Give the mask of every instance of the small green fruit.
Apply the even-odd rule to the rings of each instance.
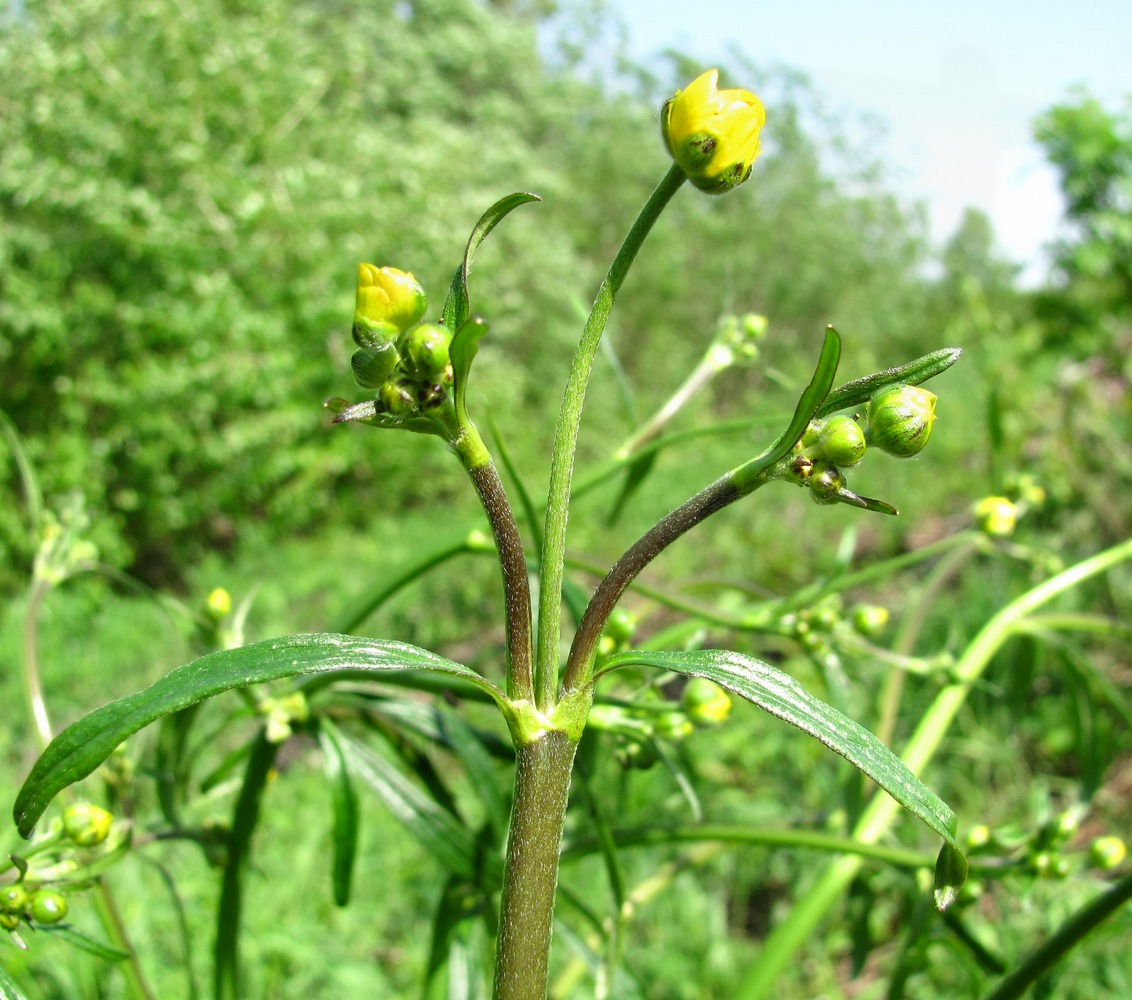
[[[0,911],[9,913],[22,914],[27,905],[29,897],[27,892],[22,884],[17,883],[4,887],[0,892]]]
[[[30,901],[28,912],[28,916],[37,923],[48,925],[58,923],[65,918],[67,911],[67,903],[65,897],[57,891],[48,889],[40,889],[33,894]]]

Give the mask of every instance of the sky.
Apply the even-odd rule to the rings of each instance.
[[[735,47],[757,65],[778,64],[804,71],[827,102],[850,122],[865,114],[877,115],[888,125],[882,157],[894,169],[901,194],[927,204],[933,237],[941,243],[955,230],[966,206],[980,208],[991,217],[1002,253],[1025,267],[1024,280],[1039,282],[1047,269],[1043,248],[1058,232],[1062,206],[1054,173],[1031,138],[1033,119],[1047,107],[1070,96],[1074,86],[1083,86],[1113,109],[1132,91],[1132,0],[949,0],[855,0],[790,0],[773,4],[760,0],[610,0],[610,9],[626,26],[630,53],[646,66],[666,48],[675,48],[710,65]],[[721,79],[721,86],[744,86],[741,80]]]

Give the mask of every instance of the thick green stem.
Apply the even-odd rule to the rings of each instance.
[[[561,731],[551,731],[518,747],[514,801],[508,844],[501,909],[494,993],[495,1000],[546,1000],[553,913],[559,866],[559,851],[577,742]]]
[[[659,521],[625,552],[602,580],[590,601],[576,632],[567,663],[563,685],[566,692],[578,690],[589,681],[594,653],[606,622],[625,590],[636,576],[671,543],[708,517],[749,492],[738,489],[730,473],[698,493]]]
[[[638,251],[661,212],[686,179],[679,167],[673,166],[651,195],[619,250],[597,294],[571,366],[556,429],[546,510],[538,630],[538,649],[534,684],[539,708],[544,711],[550,708],[556,695],[561,627],[560,620],[567,524],[574,462],[583,404],[596,352],[616,296]]]
[[[1132,540],[1128,540],[1066,570],[1011,602],[989,621],[969,645],[952,671],[955,680],[938,694],[909,741],[902,758],[914,775],[920,775],[938,748],[970,690],[997,651],[1031,613],[1055,597],[1132,556]],[[761,955],[735,993],[737,1000],[759,1000],[767,995],[785,967],[793,961],[796,950],[812,936],[819,921],[846,889],[861,867],[862,858],[848,855],[834,862],[766,940]],[[876,795],[862,815],[852,835],[865,843],[875,843],[889,827],[901,807],[887,795]]]

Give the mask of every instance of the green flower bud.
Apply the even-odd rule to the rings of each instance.
[[[896,457],[911,457],[917,455],[927,444],[935,418],[936,396],[919,386],[889,386],[870,399],[867,409],[868,428],[866,434],[867,442]]]
[[[401,345],[409,368],[430,383],[434,383],[451,380],[451,371],[449,350],[452,339],[452,333],[442,325],[432,324],[423,324],[411,330],[403,337]]]
[[[13,914],[23,914],[28,904],[29,896],[24,886],[18,882],[4,887],[0,892],[0,911]]]
[[[93,847],[103,842],[109,834],[113,818],[108,811],[94,804],[80,802],[69,805],[63,814],[63,826],[68,837],[79,847]]]
[[[1095,838],[1090,845],[1089,854],[1090,863],[1096,868],[1107,871],[1117,868],[1125,859],[1127,855],[1127,848],[1124,841],[1120,837],[1110,835]]]
[[[670,712],[660,716],[655,723],[655,732],[658,737],[674,741],[682,740],[694,732],[694,727],[690,719],[682,712]]]
[[[707,727],[719,725],[725,722],[730,712],[732,701],[727,692],[717,684],[705,678],[693,677],[685,687],[681,700],[683,710],[694,725],[700,727]]]
[[[718,70],[713,69],[704,73],[665,103],[661,113],[662,136],[669,153],[694,186],[708,193],[723,193],[743,183],[750,175],[752,165],[760,150],[759,135],[767,117],[761,101],[750,91],[735,89],[717,90]]]
[[[414,391],[411,386],[406,383],[401,379],[388,379],[379,389],[377,399],[384,411],[395,417],[410,417],[418,414],[419,409]]]
[[[400,356],[392,342],[385,342],[376,347],[366,347],[355,351],[351,358],[351,365],[356,384],[365,388],[376,388],[382,385],[395,371],[400,360]]]
[[[58,923],[65,918],[67,911],[67,903],[65,897],[57,891],[48,889],[39,889],[31,897],[27,913],[28,917],[38,923],[47,925]]]
[[[818,460],[813,463],[807,482],[812,498],[816,503],[824,505],[837,502],[837,494],[846,486],[846,479],[839,469],[833,463],[823,460]]]
[[[855,630],[861,635],[867,637],[874,637],[880,634],[886,626],[889,619],[889,612],[887,608],[877,605],[859,604],[852,609],[852,623]]]
[[[1006,497],[996,496],[988,496],[977,502],[974,507],[974,517],[980,529],[986,534],[993,537],[1007,537],[1015,531],[1018,515],[1018,506]]]
[[[845,415],[835,416],[824,422],[818,435],[816,447],[820,456],[840,467],[851,467],[857,465],[864,456],[866,449],[865,431],[853,417]]]

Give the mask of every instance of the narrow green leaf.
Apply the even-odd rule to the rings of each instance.
[[[476,846],[473,832],[412,782],[396,767],[368,746],[342,733],[340,744],[346,761],[352,772],[377,793],[394,817],[412,834],[415,839],[439,861],[446,871],[467,879],[473,878],[477,867]]]
[[[487,969],[484,962],[485,948],[483,918],[491,912],[490,900],[462,878],[453,877],[448,880],[434,916],[429,959],[426,974],[425,996],[430,1000],[486,1000]]]
[[[470,302],[467,279],[475,253],[492,229],[513,210],[523,204],[542,200],[534,193],[518,192],[506,196],[495,203],[484,213],[473,228],[466,247],[463,261],[455,273],[448,296],[442,309],[441,322],[454,332],[464,326],[470,315]]]
[[[890,385],[918,385],[950,368],[960,357],[962,350],[958,348],[945,348],[920,357],[908,363],[849,382],[833,390],[817,412],[819,417],[863,403],[880,390]]]
[[[643,484],[653,469],[660,449],[653,449],[644,452],[632,458],[626,466],[620,491],[607,517],[606,524],[611,525],[616,523],[628,502]]]
[[[333,838],[332,882],[335,902],[341,908],[349,903],[352,879],[358,843],[359,813],[357,794],[340,744],[338,730],[327,719],[320,719],[318,738],[323,751],[325,772],[331,788],[333,823]]]
[[[0,964],[0,1000],[29,1000],[28,996],[16,982],[9,975],[2,964]]]
[[[278,752],[278,745],[268,742],[262,733],[253,740],[243,783],[236,803],[226,844],[227,856],[222,878],[220,898],[217,907],[214,949],[214,989],[217,1000],[238,1000],[245,995],[241,981],[241,923],[244,874],[248,867],[253,833],[258,823],[261,799]]]
[[[49,934],[79,949],[105,961],[114,962],[120,962],[126,960],[130,957],[128,953],[92,938],[69,925],[58,925],[56,926],[41,926],[38,930]]]
[[[956,834],[956,818],[952,810],[918,779],[907,766],[869,731],[804,690],[794,678],[757,659],[731,651],[713,649],[685,651],[629,651],[612,657],[596,677],[623,666],[650,666],[691,676],[705,677],[759,706],[765,711],[802,730],[846,758],[952,846],[955,854],[947,859],[947,879],[950,885],[964,863]]]
[[[756,480],[761,473],[785,457],[801,437],[829,394],[840,361],[841,341],[839,334],[832,328],[828,326],[813,377],[802,394],[787,428],[766,451],[732,473],[733,479],[739,486]]]
[[[144,691],[120,699],[83,717],[55,738],[34,765],[17,798],[12,812],[21,835],[27,838],[52,799],[63,788],[89,775],[128,737],[152,722],[228,690],[299,675],[421,670],[460,677],[488,693],[498,704],[506,700],[502,691],[469,668],[407,643],[327,633],[285,637],[212,653],[175,670]]]

